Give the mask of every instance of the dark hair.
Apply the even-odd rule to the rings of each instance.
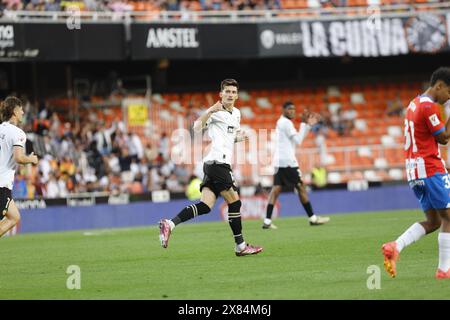
[[[235,86],[238,90],[239,88],[238,82],[234,79],[226,79],[221,82],[221,91],[223,90],[225,86]]]
[[[21,100],[16,97],[12,96],[8,96],[0,105],[0,117],[2,122],[10,120],[14,113],[14,109],[17,107],[22,107],[22,103]]]
[[[289,107],[294,105],[293,102],[289,101],[287,101],[283,104],[283,108],[284,110],[288,108]]]
[[[450,68],[448,67],[441,67],[436,70],[433,73],[431,77],[430,85],[433,86],[435,85],[438,80],[439,80],[443,81],[446,85],[450,85]]]

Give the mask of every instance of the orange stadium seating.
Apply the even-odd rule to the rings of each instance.
[[[398,115],[387,116],[386,110],[388,102],[398,96],[401,100],[402,106],[406,107],[411,99],[421,92],[422,83],[418,82],[408,83],[389,83],[361,84],[295,89],[256,90],[242,91],[238,106],[241,110],[242,116],[241,124],[244,128],[257,130],[262,129],[270,130],[275,128],[276,122],[280,115],[283,102],[289,100],[295,103],[299,112],[306,108],[315,112],[329,112],[331,105],[338,105],[342,111],[356,110],[355,128],[342,136],[329,127],[325,134],[325,158],[320,156],[320,150],[314,135],[310,134],[298,150],[298,156],[302,170],[307,174],[315,165],[325,165],[336,180],[343,181],[360,177],[364,177],[370,180],[400,180],[405,178],[403,171],[403,118]],[[169,134],[180,127],[180,120],[184,128],[191,126],[197,114],[189,113],[194,109],[198,112],[212,104],[217,93],[213,92],[197,93],[167,94],[153,95],[148,124],[152,128],[140,127],[132,128],[146,141],[157,143],[163,131]],[[110,110],[114,112],[97,111],[97,117],[104,120],[107,124],[118,118],[123,118],[122,109],[119,105]],[[249,164],[240,165],[241,175],[255,180],[262,167]],[[447,151],[441,150],[445,160]],[[296,127],[299,123],[299,117],[296,118]],[[334,94],[329,94],[332,87]]]

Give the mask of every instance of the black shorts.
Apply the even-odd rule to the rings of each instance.
[[[299,183],[303,183],[301,179],[301,173],[298,167],[286,167],[282,168],[275,168],[274,181],[274,185],[281,186],[285,186],[290,188],[292,187],[296,187]]]
[[[220,192],[233,188],[233,190],[237,191],[237,187],[235,186],[235,182],[230,165],[221,163],[213,162],[208,162],[203,165],[204,178],[200,186],[200,191],[202,191],[203,187],[207,187],[213,191],[216,197],[216,198],[220,196]]]
[[[2,187],[1,189],[0,187],[0,221],[5,216],[8,210],[10,202],[12,199],[12,194],[10,189]]]

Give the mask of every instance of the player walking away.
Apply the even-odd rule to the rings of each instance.
[[[296,131],[292,120],[295,115],[295,105],[289,101],[284,103],[283,108],[283,113],[276,124],[277,148],[275,152],[274,163],[275,168],[274,181],[274,185],[270,193],[263,226],[262,229],[276,229],[277,227],[273,224],[271,219],[274,207],[283,186],[290,187],[294,187],[298,192],[299,199],[305,210],[309,218],[310,225],[321,225],[328,222],[329,218],[315,215],[310,202],[303,182],[301,178],[301,172],[295,154],[295,149],[296,145],[300,145],[312,126],[317,123],[320,117],[318,114],[305,112],[304,116],[298,132]]]
[[[170,235],[176,225],[200,215],[209,213],[214,205],[218,197],[222,196],[228,205],[228,221],[233,233],[236,245],[235,250],[236,257],[260,253],[263,248],[258,246],[253,246],[246,243],[243,238],[240,212],[241,204],[231,169],[231,165],[234,143],[248,139],[246,135],[240,131],[240,111],[233,106],[238,98],[238,82],[233,79],[226,79],[221,82],[220,101],[217,102],[204,113],[194,124],[194,131],[199,132],[206,127],[212,141],[211,150],[203,160],[204,179],[200,186],[201,202],[186,207],[175,217],[170,220],[164,219],[160,221],[160,240],[163,248],[167,248]]]
[[[7,97],[4,102],[0,105],[0,115],[3,122],[0,125],[0,208],[1,212],[0,221],[0,237],[14,227],[20,220],[20,213],[12,198],[12,190],[15,172],[17,164],[29,164],[27,163],[38,164],[38,157],[32,153],[28,157],[24,152],[26,140],[26,133],[17,126],[22,122],[24,113],[21,101],[15,97]]]
[[[450,99],[450,68],[441,67],[432,74],[430,86],[423,95],[417,97],[411,101],[406,111],[405,124],[405,152],[407,181],[418,199],[425,214],[427,220],[414,224],[395,241],[383,244],[382,248],[385,269],[392,278],[396,276],[396,263],[402,250],[409,245],[417,241],[425,235],[433,232],[442,227],[438,237],[439,251],[439,264],[435,277],[439,279],[450,277],[450,180],[444,162],[441,158],[438,143],[446,145],[450,138],[450,119],[444,124],[441,119],[438,104],[443,104]]]

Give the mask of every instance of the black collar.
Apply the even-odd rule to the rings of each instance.
[[[231,111],[227,110],[223,105],[224,112],[225,111],[231,114],[232,116],[233,108]]]

